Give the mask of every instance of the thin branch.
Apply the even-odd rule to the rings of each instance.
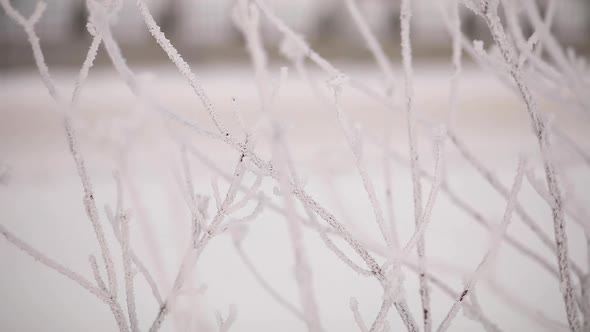
[[[130,245],[129,248],[129,255],[133,263],[139,272],[144,278],[150,288],[152,294],[160,306],[163,304],[162,296],[161,296],[156,283],[152,275],[147,268],[140,258],[136,255]],[[122,240],[123,242],[121,231],[118,220],[109,208],[107,207],[105,211],[108,220],[113,230],[114,235],[118,242],[122,245]]]
[[[228,332],[233,325],[237,317],[237,311],[236,306],[232,304],[229,308],[228,316],[224,319],[222,318],[220,313],[218,311],[217,315],[219,328],[219,332]]]
[[[543,158],[545,173],[549,191],[555,203],[552,208],[559,274],[567,316],[569,327],[576,332],[581,331],[572,285],[570,271],[570,262],[568,252],[568,244],[562,207],[562,195],[554,165],[549,157],[552,147],[545,124],[537,110],[535,102],[527,85],[523,79],[521,71],[515,62],[515,53],[511,45],[508,41],[501,22],[497,14],[497,1],[482,0],[484,5],[484,17],[496,44],[500,50],[504,60],[510,69],[510,73],[516,84],[527,109],[535,135],[537,139]],[[553,47],[548,47],[550,51]]]
[[[305,315],[293,304],[283,296],[268,283],[254,265],[251,260],[244,251],[239,243],[234,242],[236,251],[237,251],[239,257],[258,283],[277,303],[283,307],[297,318],[303,322],[307,322],[306,321]]]
[[[52,270],[73,281],[87,291],[102,301],[107,303],[109,297],[108,293],[96,287],[84,277],[66,267],[29,245],[0,224],[0,234],[2,234],[7,241],[31,257],[36,261]]]
[[[360,332],[367,332],[369,331],[366,326],[365,322],[363,320],[358,307],[358,301],[356,298],[352,297],[350,300],[350,308],[354,316],[356,323],[359,328]]]
[[[456,135],[450,134],[449,136],[451,140],[463,156],[494,189],[506,199],[509,197],[509,191],[490,170],[486,168],[484,164],[474,156],[474,155]],[[515,211],[528,228],[539,238],[544,245],[555,253],[557,253],[558,249],[551,239],[543,231],[530,215],[527,214],[522,205],[517,202],[515,207]],[[571,267],[578,277],[583,275],[583,271],[574,261],[570,260]]]
[[[495,234],[490,248],[481,261],[473,274],[467,281],[462,293],[456,300],[437,329],[437,332],[443,332],[447,330],[457,313],[470,290],[475,286],[477,282],[483,275],[486,271],[487,268],[495,258],[511,220],[513,211],[514,211],[518,194],[523,180],[525,170],[523,161],[520,160],[517,171],[508,200],[503,219],[497,230],[497,234]]]
[[[391,62],[385,53],[381,45],[374,34],[371,30],[366,19],[363,16],[359,10],[357,0],[346,0],[346,6],[349,13],[353,19],[367,46],[385,77],[387,91],[393,91],[394,75]]]
[[[78,146],[77,136],[75,131],[71,124],[71,120],[69,116],[69,109],[71,109],[77,98],[72,97],[72,101],[68,106],[58,91],[46,65],[43,53],[41,49],[39,39],[34,30],[34,25],[40,18],[45,6],[42,2],[38,5],[30,20],[26,20],[22,15],[11,6],[8,0],[1,0],[0,4],[10,17],[23,27],[27,35],[33,51],[33,55],[40,75],[45,86],[50,95],[57,105],[64,109],[63,116],[63,122],[66,133],[67,142],[72,156],[76,164],[77,169],[84,192],[84,204],[87,216],[93,227],[107,271],[108,289],[110,294],[108,298],[108,303],[120,330],[125,331],[129,330],[125,317],[117,301],[117,284],[113,261],[104,234],[96,206],[94,195],[88,174]],[[92,61],[89,61],[82,69],[78,81],[80,85],[85,79],[85,70],[91,67]],[[90,53],[87,58],[91,57]]]
[[[122,213],[119,217],[121,229],[121,236],[122,240],[121,245],[123,265],[126,294],[126,299],[129,318],[130,326],[132,332],[139,332],[136,306],[135,302],[134,281],[134,274],[131,267],[130,247],[129,226],[129,221],[126,214]]]
[[[100,274],[97,261],[95,256],[93,255],[89,255],[89,265],[90,263],[92,273],[96,283],[103,292],[108,293],[108,290],[104,281]]]
[[[406,115],[408,141],[410,153],[410,162],[412,178],[414,206],[414,217],[416,228],[420,227],[423,208],[422,203],[422,189],[420,181],[419,168],[419,155],[413,115],[413,102],[414,94],[412,60],[412,52],[410,36],[410,25],[412,13],[411,4],[409,0],[402,0],[401,4],[400,19],[401,47],[404,76],[404,84],[405,100],[404,107]],[[427,280],[424,273],[425,267],[423,261],[425,254],[425,244],[424,237],[420,235],[417,245],[417,250],[420,261],[420,266],[421,272],[419,276],[420,292],[424,328],[425,332],[431,332],[430,301],[430,292]]]
[[[341,86],[333,86],[334,100],[334,105],[339,123],[346,139],[349,147],[353,154],[357,170],[362,181],[364,189],[370,202],[376,222],[378,226],[382,236],[388,247],[392,248],[393,244],[391,237],[391,232],[386,224],[382,209],[377,197],[373,182],[369,176],[366,166],[363,160],[363,140],[360,132],[355,128],[353,128],[343,111],[340,100]]]
[[[170,42],[157,24],[144,1],[145,0],[137,0],[136,4],[139,10],[143,20],[151,34],[177,68],[182,75],[188,82],[191,87],[200,100],[212,119],[220,134],[226,134],[227,130],[224,125],[218,117],[216,110],[207,96],[201,84],[192,71],[190,67]]]

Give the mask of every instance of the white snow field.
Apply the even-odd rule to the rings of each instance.
[[[93,68],[73,116],[108,240],[118,273],[122,275],[121,252],[104,215],[103,206],[115,204],[116,196],[112,170],[118,170],[122,177],[125,204],[130,214],[130,245],[151,272],[161,293],[167,295],[190,240],[191,217],[185,201],[180,148],[174,138],[180,136],[230,175],[240,155],[226,144],[199,136],[160,115],[135,98],[111,68]],[[0,76],[0,223],[40,251],[93,281],[88,255],[100,255],[93,231],[84,211],[82,188],[66,143],[59,112],[34,70],[4,72]],[[352,155],[339,128],[333,106],[324,105],[293,70],[281,88],[275,106],[286,132],[294,163],[308,192],[352,230],[354,236],[385,248]],[[275,301],[241,260],[229,234],[221,234],[209,242],[178,299],[171,316],[162,327],[165,331],[217,331],[216,310],[225,318],[232,303],[239,313],[231,331],[304,331],[305,323]],[[2,238],[0,242],[0,331],[109,331],[117,329],[108,307],[78,285],[39,264]],[[544,180],[537,146],[524,105],[516,94],[483,70],[466,64],[460,80],[456,130],[471,151],[510,189],[520,155],[525,156],[538,179]],[[568,328],[558,280],[545,269],[504,241],[477,289],[481,310],[503,331],[556,331]],[[321,322],[326,331],[358,331],[349,303],[352,296],[358,299],[360,314],[369,325],[379,310],[383,290],[375,279],[357,274],[327,249],[315,231],[307,227],[303,230],[304,244],[309,257]],[[425,233],[427,269],[458,293],[489,247],[491,236],[441,190]],[[263,278],[287,300],[299,307],[293,253],[285,216],[268,209],[250,223],[241,247]],[[408,153],[404,112],[390,111],[348,88],[342,98],[343,110],[366,135],[364,159],[382,207],[386,206],[382,136],[390,127],[392,149],[407,160]],[[223,119],[231,125],[230,132],[240,132],[232,111],[236,104],[250,124],[261,111],[251,67],[238,65],[194,66],[194,71]],[[444,151],[444,167],[452,192],[495,225],[500,225],[507,201],[486,182],[447,139]],[[156,67],[134,67],[141,81],[161,104],[202,127],[212,128],[212,124],[196,96],[171,65]],[[449,80],[453,71],[448,63],[415,63],[415,113],[443,124],[449,111]],[[393,209],[401,243],[407,242],[414,230],[411,174],[408,167],[390,159]],[[554,157],[564,180],[565,195],[583,209],[590,205],[590,171],[574,152],[564,148],[556,150]],[[554,115],[553,124],[566,132],[586,150],[590,149],[588,118],[536,96],[541,110]],[[552,212],[525,178],[517,201],[553,242]],[[224,193],[229,183],[195,156],[189,158],[196,193],[213,197],[212,180]],[[507,232],[557,268],[556,256],[525,226],[520,215],[514,214]],[[159,308],[143,278],[135,277],[139,328],[147,331]],[[567,217],[570,257],[584,271],[588,270],[583,229]],[[436,328],[455,300],[432,285],[431,315]],[[421,167],[433,173],[432,129],[418,126]],[[417,275],[405,268],[405,295],[414,317],[421,317]],[[380,76],[372,66],[342,63],[348,73],[371,86],[380,85]],[[450,331],[481,331],[481,324],[459,312]],[[76,72],[64,69],[52,71],[62,91],[71,91]],[[264,179],[261,191],[279,206],[284,206],[272,180]],[[263,125],[258,151],[268,159],[268,126]],[[386,317],[394,332],[404,327],[395,309]],[[326,77],[314,70],[311,74],[327,97]],[[247,215],[256,205],[250,202],[238,215]],[[425,202],[431,182],[423,181],[423,197]],[[335,242],[346,254],[356,257],[342,242]],[[209,199],[209,213],[215,212],[215,199]],[[248,185],[255,179],[249,172],[244,182]],[[119,294],[124,295],[123,279],[119,280]],[[278,74],[278,64],[271,65],[272,73]],[[379,138],[375,145],[370,136]]]

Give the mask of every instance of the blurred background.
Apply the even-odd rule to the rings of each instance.
[[[100,209],[116,200],[112,170],[122,171],[126,202],[131,214],[131,244],[153,274],[163,295],[168,293],[190,239],[190,212],[185,203],[179,143],[172,136],[182,136],[220,169],[212,169],[199,158],[190,157],[196,193],[213,197],[212,181],[218,181],[222,192],[229,184],[219,177],[219,170],[232,173],[238,154],[224,144],[200,136],[160,115],[130,91],[111,64],[101,44],[96,65],[91,70],[72,115]],[[94,233],[82,206],[82,188],[64,136],[61,112],[41,82],[25,33],[0,9],[0,223],[32,246],[91,280],[88,254],[99,254]],[[292,147],[293,160],[309,193],[353,230],[354,235],[382,244],[371,208],[340,127],[325,82],[332,78],[314,66],[308,66],[312,86],[277,52],[281,36],[261,17],[273,83],[281,66],[287,66],[290,74],[282,86],[275,105]],[[231,133],[241,133],[233,112],[238,107],[249,125],[255,123],[261,108],[256,82],[244,42],[231,20],[233,0],[146,0],[155,19],[197,76]],[[225,234],[215,238],[205,250],[174,317],[162,331],[216,331],[215,310],[226,315],[229,304],[236,304],[239,314],[233,331],[304,331],[306,326],[267,294],[237,254],[230,237]],[[530,156],[532,172],[542,179],[537,146],[523,102],[513,88],[489,70],[476,66],[466,54],[458,86],[455,131],[485,166],[508,188],[511,184],[519,156]],[[0,331],[112,331],[115,326],[108,308],[74,283],[42,266],[0,237]],[[484,283],[477,289],[484,309],[505,331],[555,331],[564,328],[565,315],[558,281],[512,246],[502,246],[492,273],[506,294]],[[408,160],[406,117],[402,112],[394,112],[348,86],[341,95],[344,111],[358,127],[375,139],[367,140],[364,158],[382,204],[387,201],[385,182],[392,180],[393,216],[402,240],[408,240],[414,230],[411,174],[406,164],[385,159],[382,141],[388,138],[394,151]],[[281,18],[309,41],[310,46],[349,75],[379,93],[384,91],[384,79],[341,0],[267,0]],[[178,115],[207,129],[213,126],[198,97],[150,35],[133,0],[126,0],[112,29],[126,59],[147,94]],[[434,0],[413,0],[412,39],[414,63],[414,113],[437,124],[445,122],[450,108],[451,42]],[[308,251],[323,324],[327,331],[358,331],[349,307],[350,297],[357,297],[367,323],[378,313],[382,292],[376,281],[356,274],[325,248],[316,231],[305,228],[303,236]],[[427,234],[427,256],[438,265],[437,275],[458,291],[465,275],[473,271],[488,249],[489,234],[446,195],[439,195]],[[36,29],[52,75],[59,90],[69,95],[90,44],[85,0],[58,0],[50,2]],[[286,218],[272,211],[266,211],[250,225],[243,247],[264,278],[292,303],[299,304]],[[449,187],[478,213],[495,224],[501,220],[507,199],[497,193],[449,142],[444,156]],[[394,64],[394,100],[403,101],[398,0],[357,0],[359,6]],[[573,47],[583,58],[590,52],[590,0],[556,0],[557,10],[552,30],[564,47]],[[586,151],[590,151],[590,125],[588,108],[578,113],[539,90],[534,91],[538,107]],[[590,206],[590,173],[577,154],[560,146],[554,155],[567,183],[567,197],[582,207]],[[524,185],[518,201],[552,240],[552,212],[530,185]],[[552,252],[516,217],[507,232],[554,265]],[[145,282],[136,282],[141,331],[148,328],[158,309]],[[586,241],[579,225],[567,221],[571,257],[587,272]],[[462,30],[471,39],[483,40],[487,50],[492,44],[483,20],[461,8]],[[433,129],[418,126],[420,159],[423,169],[433,171]],[[433,296],[432,318],[439,323],[453,301],[437,290]],[[406,284],[409,304],[417,318],[420,308],[416,276],[408,272]],[[463,315],[458,315],[451,331],[479,331],[482,326]],[[28,17],[38,1],[33,0],[11,0],[12,5]],[[267,159],[272,141],[264,125],[258,150]],[[112,232],[105,225],[119,274],[121,270],[120,253]],[[273,181],[265,180],[261,191],[280,205]],[[390,312],[390,322],[395,331],[403,329],[398,316]],[[209,288],[203,296],[199,291],[205,283]],[[424,197],[431,186],[424,182]],[[215,213],[213,202],[208,212]]]
[[[244,60],[245,54],[241,36],[232,23],[231,18],[232,0],[147,0],[156,21],[187,60],[199,62]],[[331,57],[364,60],[370,57],[341,0],[272,0],[267,1],[289,25],[306,37],[313,47],[322,54]],[[51,2],[37,29],[49,63],[57,65],[80,65],[91,38],[85,28],[87,13],[85,0],[61,0]],[[435,57],[447,54],[450,46],[448,35],[437,9],[430,0],[417,0],[412,2],[416,14],[412,22],[412,35],[415,54],[422,57]],[[127,57],[137,61],[149,62],[166,60],[157,45],[152,40],[132,1],[124,1],[123,8],[113,28],[116,37],[123,47]],[[590,2],[585,0],[566,0],[559,3],[553,30],[560,41],[582,52],[587,52],[590,35]],[[359,6],[372,28],[390,55],[395,58],[399,56],[399,1],[383,0],[360,0]],[[6,69],[33,64],[25,34],[2,11],[0,18],[0,68]],[[463,30],[471,39],[489,40],[489,35],[483,21],[470,14],[462,7]],[[31,13],[37,1],[33,0],[12,1],[17,9],[24,13]],[[272,29],[265,29],[266,41],[275,41],[280,36]],[[99,56],[99,63],[104,62],[104,58]],[[541,7],[545,7],[545,1],[540,1]]]

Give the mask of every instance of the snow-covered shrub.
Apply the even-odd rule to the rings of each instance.
[[[358,299],[350,298],[350,311],[361,331],[390,331],[392,307],[408,331],[447,331],[460,309],[487,331],[500,331],[502,325],[478,302],[475,291],[479,281],[489,282],[501,294],[507,293],[488,273],[502,244],[509,245],[553,276],[561,291],[566,315],[555,322],[513,301],[507,302],[519,312],[532,315],[540,324],[575,331],[590,331],[590,302],[588,268],[570,257],[565,223],[582,231],[590,244],[589,216],[563,188],[561,170],[555,156],[557,149],[571,149],[586,168],[590,166],[588,151],[550,121],[550,116],[539,109],[536,96],[540,94],[586,117],[590,111],[590,81],[585,61],[572,50],[563,47],[551,32],[552,16],[558,1],[550,0],[544,17],[536,0],[453,0],[432,2],[438,9],[452,42],[450,93],[446,121],[435,121],[416,113],[411,35],[412,0],[401,0],[400,18],[402,70],[398,73],[358,7],[357,0],[342,0],[383,76],[381,89],[371,87],[318,54],[302,35],[287,25],[264,0],[236,0],[232,13],[233,22],[243,36],[252,63],[261,111],[253,123],[246,123],[237,100],[232,110],[220,109],[212,102],[199,79],[158,25],[144,0],[135,1],[147,29],[192,89],[213,123],[212,130],[186,119],[154,97],[128,65],[110,27],[122,4],[116,0],[88,0],[88,31],[93,38],[71,95],[59,90],[46,64],[35,28],[47,6],[41,1],[31,16],[25,17],[7,0],[0,0],[4,12],[25,31],[41,78],[61,115],[68,145],[83,189],[82,203],[100,249],[101,259],[89,255],[92,279],[71,270],[0,225],[3,238],[41,263],[82,287],[110,308],[119,331],[159,330],[177,308],[181,297],[199,296],[206,288],[187,288],[187,279],[211,241],[224,233],[230,235],[241,260],[273,299],[313,331],[324,331],[309,253],[304,241],[304,228],[316,233],[327,249],[354,273],[370,278],[382,288],[381,306],[370,321],[364,320]],[[112,176],[118,190],[115,205],[100,212],[73,116],[99,47],[104,47],[115,69],[130,92],[165,122],[184,127],[193,133],[224,144],[235,157],[231,175],[216,167],[190,140],[171,130],[170,135],[177,142],[182,154],[182,195],[190,212],[190,244],[185,250],[170,291],[164,292],[130,241],[130,227],[136,216],[125,200],[124,172]],[[306,187],[305,180],[294,162],[287,135],[288,126],[277,104],[291,70],[302,77],[337,120],[372,210],[372,216],[380,232],[381,240],[364,238],[327,208]],[[454,126],[464,53],[503,82],[522,99],[522,112],[527,112],[536,142],[544,180],[536,179],[534,158],[521,158],[512,184],[508,187],[473,153]],[[429,258],[425,238],[439,196],[444,196],[492,235],[489,247],[474,271],[465,274],[463,287],[457,289],[438,276]],[[279,214],[287,222],[299,302],[293,304],[263,278],[241,245],[248,236],[248,225],[267,209]],[[348,90],[358,91],[390,112],[402,111],[406,120],[409,159],[400,156],[390,148],[390,135],[381,141],[350,119],[341,97]],[[507,201],[500,222],[491,221],[454,190],[445,172],[445,150],[450,145]],[[385,170],[384,187],[377,184],[378,175],[371,173],[364,154],[369,143],[381,150],[386,168],[393,159],[409,166],[412,186],[414,234],[404,242],[397,230],[399,221],[393,218],[390,173]],[[554,237],[546,234],[517,197],[525,179],[552,210]],[[282,36],[280,52],[291,64],[275,73],[270,70],[260,23],[266,22]],[[465,7],[487,25],[494,44],[470,40],[462,33],[459,9]],[[134,282],[137,276],[146,280],[158,310],[150,322],[139,322]],[[209,196],[197,194],[190,164],[194,158],[217,171]],[[555,257],[540,255],[521,239],[506,233],[516,215]],[[419,138],[434,144],[433,169],[424,168],[418,147]],[[230,304],[227,314],[217,313],[218,330],[226,332],[239,317],[237,308]],[[419,281],[419,309],[411,308],[409,298],[417,295],[406,292],[405,282],[412,277]],[[306,73],[311,62],[329,77],[325,88]],[[451,298],[451,307],[432,306],[434,295]],[[233,130],[220,114],[232,113],[239,130]],[[118,243],[108,243],[105,228],[110,228]],[[535,32],[526,36],[522,29],[522,22],[530,24]],[[123,270],[118,272],[112,256],[121,257]],[[273,182],[273,192],[264,189],[262,181]],[[426,128],[431,135],[419,135],[417,128]],[[443,319],[433,321],[433,312]],[[263,153],[260,145],[270,147]]]

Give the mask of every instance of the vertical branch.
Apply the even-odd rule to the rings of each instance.
[[[510,73],[518,88],[528,111],[532,126],[540,148],[543,158],[546,179],[550,194],[554,202],[552,209],[557,256],[562,293],[566,309],[568,322],[571,329],[576,332],[581,331],[571,280],[568,250],[568,242],[565,227],[566,227],[562,205],[562,195],[555,168],[550,157],[551,151],[551,144],[545,124],[538,112],[533,97],[524,80],[516,62],[515,52],[508,41],[501,22],[497,14],[497,1],[483,0],[483,14],[496,44],[500,50],[504,60],[510,69]]]
[[[49,72],[49,69],[45,61],[44,55],[41,47],[39,38],[35,31],[35,25],[41,17],[47,6],[45,2],[41,1],[38,2],[31,17],[27,19],[20,13],[12,7],[9,0],[0,0],[0,4],[8,16],[21,26],[25,32],[32,50],[35,63],[41,77],[42,81],[52,98],[57,99],[59,98],[59,93]]]
[[[177,272],[172,289],[161,306],[149,330],[151,332],[155,332],[160,330],[162,324],[168,316],[172,306],[185,283],[190,273],[196,264],[202,252],[214,236],[218,234],[218,230],[221,224],[226,217],[231,206],[236,196],[245,173],[244,160],[244,154],[240,154],[240,156],[234,171],[231,182],[219,209],[209,224],[208,228],[204,231],[200,239],[196,243],[192,242],[185,255]],[[248,145],[246,141],[245,145]]]
[[[89,255],[89,262],[95,281],[100,289],[106,293],[108,293],[108,290],[105,283],[104,282],[103,278],[101,277],[98,265],[96,258],[94,255]]]
[[[435,164],[434,177],[428,197],[426,205],[422,215],[420,218],[420,222],[414,233],[403,249],[402,255],[407,256],[414,246],[419,245],[421,237],[423,238],[425,230],[430,223],[431,217],[435,202],[443,180],[443,160],[444,138],[444,133],[442,132],[435,138]]]
[[[107,303],[108,303],[120,330],[125,331],[129,330],[125,317],[120,306],[117,301],[117,285],[116,276],[110,250],[108,246],[100,220],[91,183],[87,173],[85,163],[80,152],[76,133],[71,123],[69,112],[73,105],[67,104],[57,89],[46,64],[37,34],[35,33],[34,26],[40,18],[45,7],[44,3],[40,2],[30,19],[26,19],[17,11],[11,6],[9,0],[1,0],[0,4],[7,14],[11,18],[23,27],[33,50],[33,54],[37,68],[44,84],[50,95],[57,105],[64,108],[63,117],[63,122],[66,134],[66,137],[70,152],[74,160],[84,193],[83,203],[88,217],[91,223],[100,248],[107,272],[108,287],[109,295]],[[85,77],[85,70],[90,68],[92,61],[87,61],[82,70],[78,81],[81,83]],[[74,96],[71,101],[76,102]]]
[[[369,331],[370,332],[379,332],[382,327],[384,323],[390,308],[394,302],[392,298],[390,296],[386,295],[385,296],[377,316],[372,325]]]
[[[398,226],[396,221],[393,203],[394,198],[393,195],[393,177],[391,173],[392,166],[386,147],[391,147],[391,136],[392,130],[391,126],[387,125],[385,130],[383,147],[384,146],[382,159],[384,184],[385,188],[385,208],[389,222],[390,236],[393,248],[398,249],[400,245]]]
[[[363,161],[363,140],[360,133],[355,129],[351,125],[343,111],[340,101],[340,96],[342,87],[338,85],[333,86],[334,98],[334,103],[338,121],[354,157],[357,170],[360,176],[366,193],[370,202],[375,218],[377,224],[388,248],[392,249],[391,231],[388,228],[379,202],[378,201],[376,192],[373,183],[370,178],[364,162]],[[336,84],[343,84],[341,83],[333,83]]]
[[[452,63],[454,68],[454,72],[451,78],[450,97],[450,108],[447,121],[447,127],[454,129],[455,125],[454,121],[454,117],[457,111],[458,103],[457,99],[458,97],[459,82],[462,70],[462,50],[461,39],[462,35],[461,28],[461,20],[459,12],[459,7],[458,0],[451,1],[452,5],[450,19],[452,27],[451,35],[452,43]]]
[[[150,289],[152,294],[159,305],[163,305],[163,300],[155,280],[154,278],[145,265],[141,260],[135,253],[129,243],[129,255],[131,260],[138,272],[142,274]],[[115,216],[112,211],[106,207],[105,212],[108,220],[113,230],[113,232],[118,242],[122,245],[123,240],[122,237],[120,224]]]
[[[126,299],[129,319],[131,330],[133,332],[139,332],[135,300],[134,283],[134,274],[132,271],[130,252],[129,221],[128,217],[124,212],[119,216],[121,231],[121,238],[122,240],[121,245],[123,264],[125,284],[126,294]]]
[[[272,156],[274,164],[278,172],[277,179],[285,204],[286,216],[290,239],[295,258],[294,272],[298,286],[300,298],[307,326],[310,331],[319,331],[324,330],[320,322],[319,311],[313,286],[312,272],[303,242],[303,235],[300,226],[295,217],[296,213],[293,196],[290,192],[291,183],[288,174],[289,157],[284,130],[276,117],[275,112],[271,109],[281,84],[286,78],[287,72],[286,68],[281,68],[281,77],[274,93],[270,91],[270,86],[267,82],[269,77],[266,54],[259,34],[259,14],[258,7],[246,1],[239,1],[234,10],[234,21],[244,35],[255,73],[259,96],[263,112],[270,119],[272,127]]]
[[[413,116],[413,82],[412,53],[410,35],[410,28],[412,11],[410,0],[402,0],[401,5],[400,20],[402,59],[404,71],[404,81],[405,101],[404,105],[407,121],[407,126],[413,189],[414,205],[414,216],[416,227],[420,227],[420,221],[422,214],[422,191],[420,182],[419,165],[419,156]],[[421,299],[424,328],[425,332],[430,332],[431,328],[430,307],[430,293],[425,272],[424,260],[425,248],[424,238],[423,236],[418,240],[417,250],[420,262],[419,264],[421,269],[419,277]]]
[[[102,42],[102,39],[93,26],[88,22],[87,27],[89,32],[92,36],[92,41],[88,51],[84,62],[77,79],[72,93],[71,102],[72,105],[76,105],[78,100],[81,89],[88,76],[90,68],[93,66],[99,47]]]

